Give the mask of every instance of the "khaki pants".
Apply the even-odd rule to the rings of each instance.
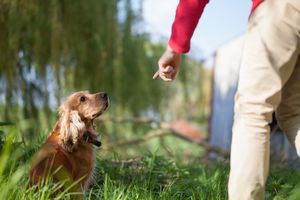
[[[232,145],[231,152],[231,168],[229,182],[229,197],[231,200],[264,199],[264,187],[268,175],[269,165],[270,129],[268,125],[272,119],[272,113],[275,111],[280,126],[287,136],[289,140],[296,148],[299,156],[300,154],[300,57],[300,0],[265,0],[254,12],[250,18],[244,47],[238,88],[235,99],[235,110]]]

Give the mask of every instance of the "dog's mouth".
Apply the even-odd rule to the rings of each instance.
[[[108,107],[109,103],[108,99],[107,101],[103,103],[100,110],[92,115],[91,118],[90,123],[91,121],[91,128],[90,132],[88,129],[84,135],[84,139],[88,142],[98,147],[102,146],[101,145],[101,142],[97,139],[97,135],[94,133],[97,133],[93,130],[95,130],[94,119],[98,118]]]
[[[102,110],[92,115],[92,119],[94,119],[98,117],[102,114],[103,111]]]
[[[98,112],[92,115],[92,119],[98,118],[101,114],[102,115],[103,112],[107,109],[109,104],[108,103],[107,101],[104,105],[104,107]]]

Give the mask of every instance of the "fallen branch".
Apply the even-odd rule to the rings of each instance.
[[[207,141],[203,140],[197,141],[192,140],[190,137],[186,137],[182,134],[173,130],[172,131],[173,135],[174,135],[180,138],[185,140],[186,141],[196,144],[206,149],[207,152],[212,152],[217,154],[225,158],[229,158],[230,157],[230,153],[229,152],[217,147],[210,145]]]
[[[111,144],[109,144],[103,147],[103,149],[108,150],[115,148],[124,146],[129,145],[135,145],[140,143],[145,142],[158,137],[162,137],[168,135],[173,135],[185,140],[186,141],[196,144],[204,148],[209,152],[213,152],[225,158],[229,158],[230,155],[229,152],[225,151],[222,149],[211,145],[207,142],[204,140],[198,141],[194,141],[190,138],[188,137],[184,137],[184,135],[175,131],[171,129],[158,129],[160,130],[152,131],[151,131],[146,135],[142,138],[140,138],[132,140],[125,140],[121,141]]]
[[[139,124],[140,122],[140,124],[145,123],[155,123],[159,124],[161,122],[152,118],[146,117],[138,117],[136,118],[102,118],[98,120],[103,121],[107,122],[105,121],[107,121],[115,123],[135,123]]]
[[[129,145],[133,145],[148,141],[152,139],[157,137],[161,137],[166,135],[170,135],[171,133],[170,131],[163,129],[158,129],[160,130],[152,131],[151,131],[146,135],[142,138],[140,138],[132,140],[125,140],[110,144],[109,144],[102,148],[105,150],[108,150],[113,148],[118,147]]]

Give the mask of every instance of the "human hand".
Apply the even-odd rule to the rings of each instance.
[[[163,80],[167,82],[171,82],[171,81],[175,80],[177,73],[178,73],[181,61],[181,55],[180,53],[176,53],[169,45],[166,50],[161,57],[158,62],[158,69],[154,75],[153,74],[153,79],[156,79],[158,76]]]

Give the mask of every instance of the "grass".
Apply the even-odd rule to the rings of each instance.
[[[174,199],[225,199],[226,195],[227,167],[223,166],[219,166],[213,169],[209,169],[201,165],[181,165],[181,164],[161,156],[150,154],[145,156],[138,166],[131,167],[120,165],[112,168],[114,162],[107,160],[98,161],[99,164],[97,168],[101,175],[96,184],[92,186],[90,193],[93,198],[108,199],[167,199],[165,200]]]
[[[227,194],[227,185],[229,170],[228,164],[224,163],[220,163],[206,164],[199,159],[195,159],[187,158],[179,152],[172,156],[163,155],[159,149],[152,153],[145,151],[140,153],[136,152],[143,159],[138,159],[128,163],[121,161],[126,159],[126,155],[115,154],[111,153],[110,156],[103,157],[102,151],[99,151],[97,159],[96,173],[93,181],[89,189],[85,194],[85,199],[126,200],[136,200],[140,199],[151,200],[165,200],[204,199],[219,200],[228,199]],[[19,127],[9,125],[3,128],[1,140],[2,141],[0,157],[0,199],[12,200],[19,199],[39,199],[43,200],[54,199],[73,199],[75,195],[69,192],[59,193],[60,184],[52,184],[48,181],[38,188],[27,188],[28,178],[28,171],[30,164],[30,160],[32,156],[44,139],[42,135],[39,139],[37,143],[23,143],[18,141],[20,129]],[[266,199],[296,199],[300,194],[300,186],[297,185],[300,179],[300,174],[295,170],[290,169],[287,167],[272,169],[266,186]],[[53,193],[58,193],[58,196],[53,197]],[[5,138],[2,136],[5,131]],[[45,135],[49,131],[45,131]]]

